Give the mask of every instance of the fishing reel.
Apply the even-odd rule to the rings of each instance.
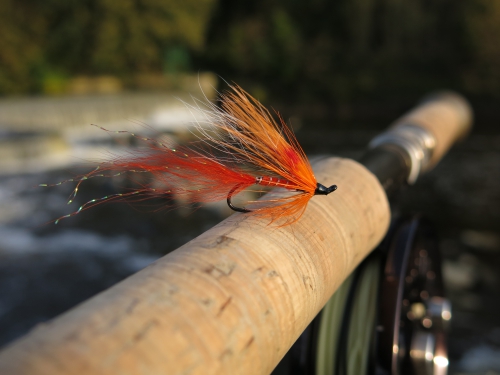
[[[395,221],[384,241],[346,280],[293,346],[275,373],[295,375],[313,374],[320,375],[357,375],[362,374],[385,375],[446,375],[448,366],[447,348],[445,332],[451,317],[451,306],[444,293],[437,239],[430,224],[418,217]]]

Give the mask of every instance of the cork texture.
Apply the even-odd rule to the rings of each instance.
[[[382,239],[389,225],[390,211],[385,192],[375,177],[359,163],[347,159],[329,158],[316,163],[314,167],[317,180],[325,185],[338,184],[338,190],[330,195],[313,197],[301,219],[295,224],[280,229],[254,216],[237,213],[205,233],[132,276],[50,322],[37,327],[27,335],[0,352],[0,373],[4,375],[133,374],[269,374],[346,277]]]
[[[416,125],[426,129],[434,136],[436,143],[428,168],[431,168],[438,163],[454,143],[459,139],[464,137],[470,129],[472,122],[472,116],[471,111],[466,102],[463,103],[449,100],[433,100],[425,103],[419,106],[395,122],[394,126],[409,124]]]

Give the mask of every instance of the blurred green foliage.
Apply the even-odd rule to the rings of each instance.
[[[204,46],[204,34],[214,0],[72,0],[1,0],[0,8],[0,94],[10,94],[45,91],[52,92],[57,91],[65,77],[80,75],[115,75],[126,81],[134,74],[164,71],[169,48],[185,54],[184,59],[174,61],[177,71],[189,69],[189,53],[202,50]]]
[[[250,86],[256,85],[259,90],[263,81],[270,90],[295,96],[298,101],[323,97],[327,99],[350,100],[354,98],[398,97],[405,94],[418,95],[426,91],[445,87],[457,89],[470,94],[500,96],[500,0],[471,0],[467,1],[445,0],[344,0],[340,1],[320,0],[303,1],[295,0],[257,0],[251,2],[220,0],[211,25],[206,50],[206,56],[212,68]]]
[[[208,68],[225,78],[238,82],[263,99],[270,94],[278,94],[293,100],[306,102],[321,97],[327,100],[349,101],[355,98],[392,98],[404,95],[417,95],[430,90],[445,87],[459,90],[470,95],[500,97],[500,0],[337,0],[257,0],[247,1],[225,0],[49,0],[1,0],[0,7],[0,94],[40,92],[56,93],[62,90],[65,80],[78,75],[110,75],[118,77],[129,87],[128,81],[141,73],[174,74]]]

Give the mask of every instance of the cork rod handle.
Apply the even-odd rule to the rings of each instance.
[[[316,179],[327,185],[337,184],[339,188],[334,194],[312,198],[304,215],[296,224],[282,228],[276,228],[253,216],[237,213],[215,227],[141,271],[50,322],[39,326],[27,335],[0,352],[0,373],[5,375],[134,374],[269,374],[342,282],[383,237],[389,225],[390,212],[385,193],[375,176],[359,163],[347,159],[329,158],[315,164]]]
[[[391,128],[399,128],[407,126],[416,126],[426,130],[433,136],[435,144],[433,146],[432,154],[428,163],[425,167],[426,170],[433,168],[447,152],[456,141],[465,137],[471,129],[472,123],[472,110],[469,104],[463,97],[456,93],[449,91],[434,94],[428,97],[419,105],[395,121]]]

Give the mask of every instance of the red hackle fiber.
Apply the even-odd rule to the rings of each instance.
[[[250,214],[261,216],[281,226],[291,224],[300,218],[310,198],[315,194],[317,183],[310,164],[294,134],[280,116],[277,122],[265,107],[238,86],[230,86],[231,90],[222,94],[220,98],[220,106],[210,103],[190,107],[199,114],[208,125],[197,123],[198,139],[185,146],[177,147],[159,140],[132,135],[147,144],[147,151],[137,150],[101,163],[96,169],[70,181],[79,181],[72,195],[71,202],[81,185],[86,179],[97,176],[110,177],[126,173],[135,186],[121,193],[99,198],[86,203],[76,211],[57,220],[75,215],[88,208],[107,201],[117,200],[138,201],[154,197],[162,197],[173,200],[179,198],[191,204],[200,204],[224,200],[254,186],[251,190],[263,192],[263,186],[276,187],[288,190],[291,194],[248,202]],[[146,184],[143,179],[133,177],[136,173],[146,173],[151,176]]]

